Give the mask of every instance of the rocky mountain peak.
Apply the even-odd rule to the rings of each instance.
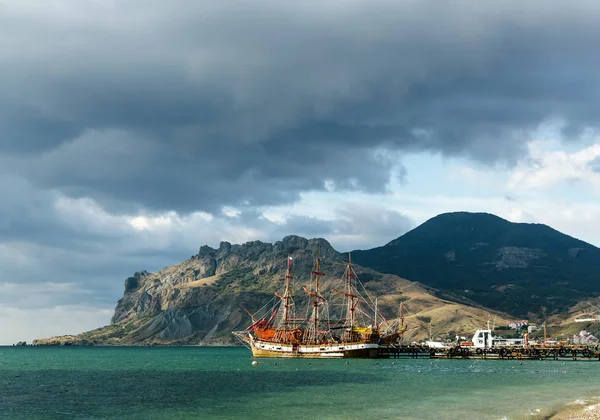
[[[202,245],[199,250],[198,254],[197,255],[198,257],[211,256],[215,254],[216,250],[207,245]]]
[[[218,252],[221,255],[225,255],[230,253],[231,252],[232,244],[226,241],[221,241],[220,244]]]
[[[335,250],[327,240],[320,238],[307,239],[296,235],[289,235],[274,244],[274,249],[281,252],[292,254],[298,251],[310,251],[315,257],[320,249],[322,259],[326,259],[335,260],[340,258],[340,254]]]
[[[150,274],[145,270],[142,271],[134,273],[134,275],[130,277],[125,280],[125,293],[131,292],[132,291],[138,288],[140,284],[141,279],[142,280]]]
[[[278,242],[277,243],[282,245],[283,249],[304,249],[308,246],[309,240],[305,238],[295,235],[288,235]]]

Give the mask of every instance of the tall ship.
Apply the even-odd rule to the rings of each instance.
[[[324,291],[321,282],[325,273],[321,272],[320,250],[310,277],[310,286],[294,287],[292,272],[292,257],[288,255],[283,294],[276,293],[276,304],[269,310],[259,316],[251,314],[252,324],[244,331],[233,332],[252,352],[254,357],[325,358],[377,358],[379,346],[396,339],[401,334],[401,330],[388,335],[380,333],[381,314],[378,321],[377,301],[372,302],[364,290],[360,294],[358,287],[360,283],[352,266],[350,253],[344,274],[336,286]],[[304,311],[296,308],[293,293],[301,290],[304,295]]]

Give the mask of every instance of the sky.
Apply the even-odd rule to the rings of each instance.
[[[215,247],[223,240],[238,244],[252,239],[273,242],[289,234],[326,238],[340,251],[381,246],[439,213],[455,211],[489,212],[512,221],[543,223],[595,245],[600,246],[600,62],[600,3],[593,1],[498,0],[493,2],[413,0],[280,1],[134,0],[2,0],[0,14],[0,344],[80,332],[108,324],[126,278],[139,270],[155,271],[191,257],[203,243]]]

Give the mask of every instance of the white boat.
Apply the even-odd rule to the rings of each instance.
[[[470,342],[464,343],[466,342],[461,343],[461,346],[477,348],[489,348],[512,347],[523,347],[527,344],[526,339],[522,338],[507,339],[505,338],[494,336],[491,329],[479,329],[474,334]]]

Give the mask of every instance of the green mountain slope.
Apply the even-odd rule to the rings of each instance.
[[[384,273],[391,273],[445,291],[465,296],[487,307],[503,311],[516,316],[526,316],[530,313],[539,314],[555,314],[565,311],[576,302],[584,298],[596,296],[600,293],[600,249],[541,224],[512,223],[491,214],[458,212],[438,215],[402,236],[381,247],[363,251],[353,251],[353,258],[358,263]]]

